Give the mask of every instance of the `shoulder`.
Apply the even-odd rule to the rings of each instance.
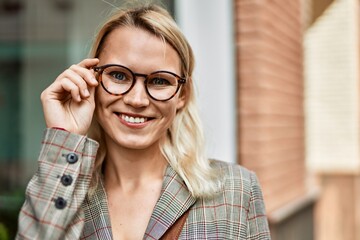
[[[244,239],[270,239],[270,236],[266,217],[265,208],[260,188],[255,173],[238,164],[225,162],[214,160],[210,160],[211,164],[222,184],[221,190],[217,194],[210,198],[199,199],[191,209],[185,230],[196,236],[194,239],[200,239],[205,238],[200,233],[207,233],[207,237],[217,239],[238,239],[240,235]],[[205,223],[203,229],[199,229],[199,222]]]
[[[253,171],[234,163],[223,162],[216,160],[210,160],[212,168],[216,171],[221,181],[221,190],[214,197],[207,199],[203,199],[195,205],[196,213],[193,214],[197,217],[204,213],[207,216],[202,218],[216,224],[217,232],[225,238],[235,231],[236,235],[232,238],[237,238],[239,234],[250,239],[270,239],[270,237],[266,215],[265,206],[260,185],[256,175]],[[214,219],[210,218],[214,215]]]
[[[234,180],[238,179],[244,181],[251,181],[252,178],[256,177],[256,174],[252,171],[251,171],[244,167],[235,163],[231,163],[212,159],[209,161],[211,162],[211,166],[216,169],[216,171],[220,173],[221,177],[225,180]]]
[[[259,181],[255,173],[252,171],[242,166],[235,163],[230,163],[217,160],[211,160],[211,165],[215,168],[218,173],[221,182],[222,188],[221,187],[223,193],[239,194],[244,195],[249,197],[255,197],[262,194],[262,193]]]

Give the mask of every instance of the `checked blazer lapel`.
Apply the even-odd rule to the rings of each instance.
[[[177,174],[173,168],[169,165],[166,170],[163,183],[161,196],[156,204],[148,225],[143,239],[159,239],[187,209],[191,207],[197,200],[192,196],[184,182],[181,177]]]

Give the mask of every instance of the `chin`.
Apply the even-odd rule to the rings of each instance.
[[[154,142],[140,141],[143,139],[124,139],[118,140],[120,139],[114,139],[116,144],[124,148],[136,150],[143,150],[155,147],[155,146],[159,146],[159,144],[158,142]]]

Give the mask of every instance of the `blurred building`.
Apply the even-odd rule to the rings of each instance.
[[[360,201],[359,108],[359,0],[309,0],[287,1],[283,0],[263,1],[237,0],[235,4],[235,23],[237,63],[238,135],[238,161],[258,174],[263,187],[272,233],[274,239],[286,239],[353,240],[360,239],[360,209],[357,203]]]
[[[307,151],[307,165],[310,173],[314,173],[321,188],[322,193],[316,209],[316,239],[323,240],[331,240],[335,239],[350,240],[360,239],[360,140],[359,136],[360,120],[360,106],[359,43],[359,0],[328,0],[318,1],[314,0],[314,18],[304,37],[305,57],[305,91]]]
[[[360,239],[360,208],[355,205],[360,200],[359,175],[360,159],[359,140],[359,0],[222,0],[168,0],[160,1],[175,17],[194,49],[196,60],[195,78],[199,95],[199,102],[207,139],[209,156],[226,161],[239,163],[257,173],[262,186],[273,238],[277,240],[346,239]],[[39,152],[42,133],[45,127],[40,101],[40,94],[64,69],[86,57],[97,28],[113,9],[122,5],[123,1],[87,0],[0,0],[0,218],[0,223],[5,224],[12,235],[16,228],[16,212],[23,202],[23,193],[25,185],[36,170],[36,160]]]
[[[314,239],[314,229],[313,215],[318,193],[312,186],[307,186],[307,175],[305,163],[305,133],[303,57],[303,38],[306,27],[306,11],[312,7],[308,1],[291,1],[281,0],[265,1],[237,0],[235,4],[235,16],[237,67],[237,95],[238,111],[237,115],[238,131],[238,161],[243,165],[255,171],[258,175],[263,188],[273,239],[295,240],[300,239]]]

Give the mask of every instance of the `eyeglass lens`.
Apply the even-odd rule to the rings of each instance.
[[[113,94],[123,94],[130,90],[133,85],[135,80],[134,75],[130,70],[121,66],[109,66],[104,69],[102,73],[102,83],[104,88],[109,92]],[[149,95],[155,99],[160,100],[166,100],[170,98],[175,94],[178,89],[178,81],[177,77],[169,73],[165,72],[158,72],[151,74],[146,77],[145,86],[147,91]]]

